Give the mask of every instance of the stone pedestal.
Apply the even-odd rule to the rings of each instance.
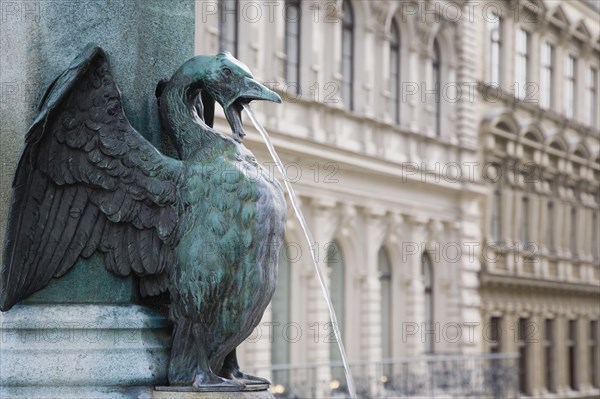
[[[274,399],[273,395],[267,390],[260,391],[236,392],[192,392],[170,391],[154,390],[153,393],[152,399]]]
[[[151,387],[157,384],[166,384],[171,334],[171,329],[166,319],[146,308],[133,305],[38,305],[17,305],[8,312],[0,313],[0,397],[13,399],[54,398],[97,398],[152,398]]]
[[[159,80],[167,78],[184,62],[194,55],[195,0],[73,0],[69,1],[0,1],[0,152],[0,252],[3,248],[9,199],[15,168],[23,147],[24,137],[38,112],[37,106],[48,85],[63,71],[89,42],[102,47],[109,55],[116,80],[123,94],[124,109],[132,125],[155,145],[160,141],[160,127],[154,91]],[[71,271],[8,312],[0,314],[0,398],[77,398],[152,398],[152,386],[165,384],[170,342],[170,330],[164,318],[135,304],[140,302],[135,279],[115,277],[107,271],[99,255],[76,263]]]

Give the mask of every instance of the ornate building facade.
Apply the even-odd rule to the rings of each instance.
[[[600,190],[600,135],[598,121],[598,75],[600,60],[598,3],[580,1],[566,2],[537,2],[491,2],[489,17],[479,21],[479,47],[484,55],[475,61],[479,80],[480,151],[485,167],[482,177],[488,188],[483,224],[486,248],[480,279],[482,318],[495,330],[488,340],[484,340],[484,350],[520,353],[520,390],[523,395],[539,397],[589,396],[600,388],[598,334],[600,270],[599,236]]]
[[[590,2],[494,1],[365,1],[345,0],[259,1],[207,0],[196,3],[196,48],[198,55],[227,50],[246,63],[258,79],[281,94],[286,105],[251,104],[270,134],[298,194],[303,211],[316,239],[313,248],[326,272],[326,283],[338,316],[339,326],[350,360],[361,361],[494,352],[519,353],[522,394],[534,396],[587,395],[598,393],[600,344],[598,338],[600,268],[598,195],[600,174],[598,115],[599,11]],[[246,342],[239,358],[247,365],[326,363],[340,360],[323,295],[311,262],[309,247],[294,215],[290,212],[276,295],[259,328]],[[248,126],[245,142],[271,172],[276,173],[258,133]],[[222,113],[215,122],[218,129],[228,129]]]

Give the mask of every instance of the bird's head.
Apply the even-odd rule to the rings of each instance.
[[[223,107],[225,115],[231,127],[235,139],[240,142],[245,134],[241,119],[242,104],[246,104],[253,100],[263,100],[281,103],[280,96],[255,80],[247,66],[235,58],[228,52],[222,52],[214,56],[198,56],[189,60],[180,67],[174,77],[185,77],[187,81],[191,81],[201,89],[204,106],[203,114],[204,120],[212,120],[212,115],[205,115],[209,109],[207,102],[216,101]]]

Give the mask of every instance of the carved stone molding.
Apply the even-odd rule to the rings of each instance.
[[[347,237],[351,236],[356,229],[356,225],[358,212],[355,206],[350,204],[344,204],[342,208],[340,221],[339,226],[339,231],[342,236]]]

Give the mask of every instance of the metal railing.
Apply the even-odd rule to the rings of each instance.
[[[362,398],[403,398],[407,397],[436,398],[517,398],[519,393],[518,354],[499,354],[449,355],[432,355],[409,358],[349,362],[354,377],[358,396]],[[257,375],[270,377],[272,382],[271,390],[276,398],[288,399],[303,398],[348,398],[342,363],[324,363],[322,364],[278,365],[256,368],[248,371]]]

